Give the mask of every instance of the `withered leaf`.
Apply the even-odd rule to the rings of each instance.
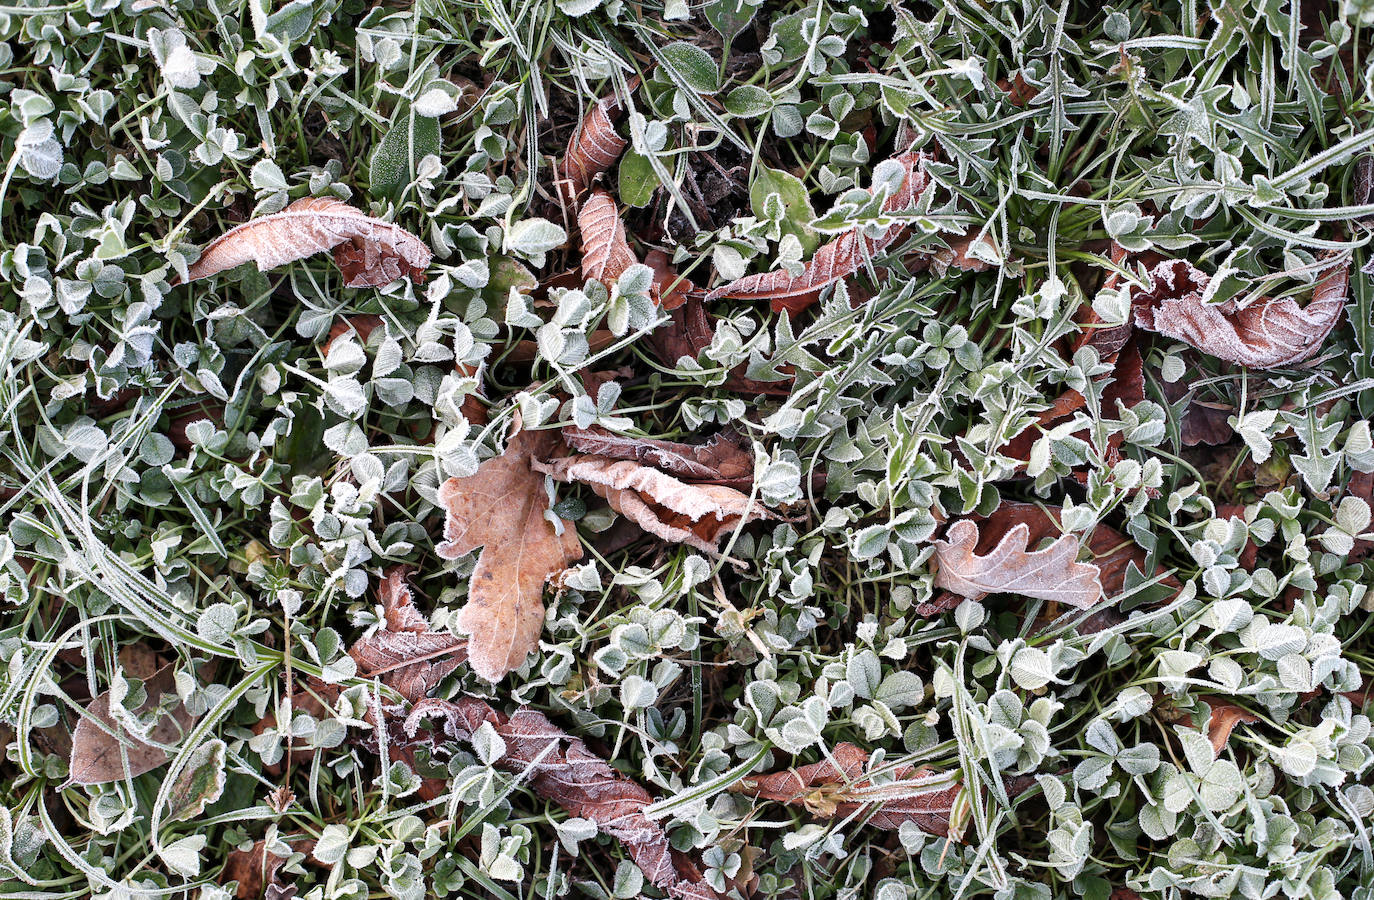
[[[1374,473],[1354,472],[1351,477],[1346,488],[1347,494],[1363,499],[1368,504],[1374,507]],[[1374,550],[1374,541],[1356,538],[1354,545],[1347,557],[1350,562],[1358,562],[1368,557]]]
[[[263,272],[331,249],[336,263],[343,270],[347,287],[383,286],[400,277],[410,277],[418,283],[422,281],[433,254],[422,240],[397,225],[371,217],[351,205],[332,198],[304,198],[293,203],[283,211],[243,223],[210,242],[195,263],[189,267],[187,282],[200,279],[251,261]]]
[[[380,677],[383,682],[412,702],[424,696],[468,658],[467,642],[451,634],[431,631],[427,619],[414,607],[412,590],[407,582],[408,570],[406,566],[394,566],[386,572],[378,593],[383,606],[386,627],[356,642],[349,650],[361,677]]]
[[[867,237],[861,228],[854,228],[820,247],[798,275],[792,275],[785,269],[742,277],[712,291],[705,297],[709,301],[725,298],[770,300],[775,311],[785,311],[794,314],[815,302],[821,289],[857,272],[877,254],[895,242],[906,230],[906,223],[896,222],[876,237]],[[898,190],[885,199],[882,209],[886,213],[897,213],[911,209],[930,183],[925,167],[928,158],[923,154],[908,152],[894,158],[905,168],[905,176]]]
[[[536,453],[547,453],[557,436],[522,431],[511,438],[504,453],[482,463],[472,477],[450,479],[440,487],[438,498],[447,513],[443,542],[436,548],[439,555],[449,560],[482,547],[471,580],[467,604],[457,613],[457,626],[469,635],[468,654],[472,670],[493,683],[518,666],[537,645],[544,618],[542,594],[545,581],[581,557],[581,547],[574,528],[564,524],[561,535],[544,515],[549,506],[543,478],[530,467]]]
[[[86,710],[94,721],[83,716],[74,730],[70,764],[71,782],[80,785],[94,785],[114,782],[144,774],[166,763],[169,758],[168,753],[155,744],[175,746],[190,727],[194,719],[178,699],[168,701],[169,707],[158,716],[148,735],[150,743],[126,731],[109,712],[110,693],[107,689],[91,701]],[[164,694],[175,697],[174,664],[168,663],[142,682],[148,698],[135,712],[140,716],[145,716],[160,708]]]
[[[1095,565],[1076,562],[1080,543],[1075,535],[1063,534],[1046,550],[1028,551],[1029,529],[1025,523],[1018,523],[1006,531],[991,552],[981,556],[974,553],[979,539],[979,526],[964,518],[950,525],[946,538],[935,542],[936,577],[935,585],[968,598],[978,598],[990,593],[1004,592],[1065,603],[1087,610],[1103,596],[1099,568]]]
[[[966,272],[980,272],[988,270],[993,265],[983,257],[997,255],[996,246],[986,234],[980,235],[978,228],[971,228],[961,235],[945,237],[947,247],[940,248],[930,255],[929,264],[931,269],[938,276],[943,277],[951,268]]]
[[[1184,260],[1172,259],[1157,263],[1149,271],[1151,288],[1134,292],[1131,300],[1135,325],[1183,341],[1212,356],[1247,367],[1262,369],[1296,364],[1314,356],[1343,313],[1349,278],[1349,263],[1339,263],[1326,269],[1305,308],[1290,298],[1263,297],[1242,308],[1234,298],[1215,304],[1202,301],[1211,278]]]
[[[619,158],[628,142],[616,132],[615,123],[621,111],[618,99],[613,95],[601,99],[593,105],[572,136],[561,165],[561,170],[564,181],[564,195],[570,205],[575,205],[578,198],[591,186],[597,175],[608,170]]]
[[[683,297],[681,305],[674,307],[664,303],[664,309],[670,309],[669,320],[648,335],[648,341],[655,353],[665,364],[674,365],[685,356],[695,361],[712,342],[714,333],[714,319],[706,310],[700,298],[689,294]],[[732,370],[721,388],[726,390],[749,394],[765,394],[785,396],[791,393],[793,382],[790,365],[779,368],[786,376],[776,381],[765,381],[749,378],[746,373],[747,365],[741,364]]]
[[[643,787],[615,771],[577,738],[560,729],[543,714],[523,707],[508,717],[476,698],[464,697],[454,702],[430,699],[415,705],[404,721],[404,739],[415,739],[426,718],[438,718],[446,736],[466,741],[484,723],[489,723],[505,743],[505,753],[495,762],[498,767],[525,775],[531,788],[541,796],[558,804],[572,816],[590,819],[603,832],[619,841],[648,880],[677,900],[715,900],[718,896],[700,877],[694,866],[677,859],[662,827],[643,812],[653,799]]]
[[[1211,711],[1206,723],[1207,735],[1216,756],[1223,751],[1234,728],[1241,723],[1254,723],[1259,721],[1258,717],[1234,703],[1212,696],[1201,697]]]
[[[654,248],[645,255],[644,263],[653,271],[651,294],[657,304],[665,310],[674,310],[686,303],[690,296],[698,290],[693,283],[676,272],[667,254]]]
[[[222,885],[236,881],[235,897],[239,900],[253,900],[270,894],[273,889],[282,887],[278,872],[291,856],[280,856],[268,851],[266,840],[258,840],[247,850],[234,850],[227,854],[226,863],[217,881]],[[316,843],[312,840],[295,840],[288,843],[291,853],[302,853],[308,856],[313,850]]]
[[[686,544],[709,553],[718,553],[720,540],[743,524],[770,515],[759,503],[750,501],[748,495],[725,485],[688,484],[666,473],[632,461],[607,459],[586,454],[534,462],[534,468],[560,481],[585,484],[606,500],[613,510],[627,517],[642,529],[666,541]]]
[[[869,754],[852,743],[839,743],[832,749],[833,763],[830,759],[793,769],[743,779],[730,789],[780,803],[804,805],[813,815],[824,818],[847,818],[862,810],[868,825],[885,830],[896,830],[909,821],[926,833],[941,837],[950,836],[952,812],[964,787],[949,775],[923,767],[898,766],[892,773],[893,780],[875,785],[866,773]]]
[[[659,439],[637,438],[618,435],[598,426],[583,429],[567,425],[562,432],[563,439],[573,450],[610,459],[636,461],[678,476],[687,482],[725,484],[736,487],[747,486],[752,483],[754,463],[753,455],[736,432],[719,432],[702,444],[689,444]]]
[[[614,199],[605,191],[596,189],[577,215],[583,250],[582,269],[584,279],[599,281],[609,289],[614,285],[619,276],[637,261],[626,239],[625,227],[619,216]]]

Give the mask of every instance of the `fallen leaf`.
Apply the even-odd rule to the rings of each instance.
[[[604,190],[595,190],[577,215],[583,250],[582,269],[584,279],[599,281],[609,289],[613,287],[620,275],[631,266],[636,264],[637,260],[626,239],[625,227],[619,216],[614,199]]]
[[[1259,721],[1257,716],[1231,702],[1212,696],[1205,696],[1200,698],[1211,710],[1206,722],[1207,735],[1214,751],[1214,756],[1219,756],[1227,744],[1230,735],[1238,723],[1253,723]]]
[[[688,296],[679,307],[663,307],[671,310],[668,321],[649,334],[648,342],[661,361],[668,365],[674,365],[685,356],[695,361],[712,342],[715,322],[698,297]],[[733,369],[721,387],[726,390],[748,394],[765,394],[785,397],[792,391],[793,377],[789,374],[777,381],[765,381],[749,378],[745,373],[748,366],[741,364]],[[783,367],[782,372],[790,372],[790,367]]]
[[[669,311],[674,310],[686,303],[690,296],[698,291],[697,287],[687,279],[677,274],[666,253],[657,249],[648,251],[643,262],[649,266],[653,273],[651,292],[656,303],[662,308]]]
[[[545,516],[549,504],[542,477],[531,468],[535,453],[548,453],[557,435],[522,431],[511,438],[504,453],[482,463],[472,477],[450,479],[439,488],[438,501],[447,513],[443,542],[436,549],[441,558],[452,559],[482,547],[471,580],[467,604],[457,614],[456,625],[469,635],[468,654],[473,671],[493,683],[523,663],[529,652],[536,648],[544,619],[542,596],[545,581],[582,556],[575,529],[565,523],[560,534]]]
[[[949,775],[924,767],[898,766],[891,771],[892,779],[875,785],[866,773],[870,754],[851,743],[839,743],[833,749],[831,759],[785,771],[745,778],[732,786],[730,790],[777,802],[803,806],[818,817],[846,819],[863,811],[866,824],[884,830],[898,830],[905,822],[911,822],[922,831],[939,837],[958,836],[960,829],[951,825],[963,785]]]
[[[896,222],[876,237],[867,237],[862,228],[854,228],[822,246],[804,266],[800,274],[793,276],[786,269],[742,277],[710,292],[706,298],[707,302],[725,298],[770,300],[775,311],[785,311],[794,314],[815,302],[821,289],[855,273],[877,254],[895,242],[907,229],[906,223]],[[924,169],[928,158],[923,154],[907,152],[895,158],[907,171],[898,190],[883,202],[883,211],[890,214],[909,210],[931,183]],[[804,297],[804,302],[792,302]]]
[[[230,882],[238,882],[234,897],[240,900],[255,900],[260,897],[270,896],[274,888],[279,889],[285,888],[278,877],[279,871],[290,858],[290,854],[282,857],[268,851],[266,840],[258,840],[247,850],[233,850],[227,854],[226,863],[219,876],[218,883],[224,886]],[[315,841],[306,839],[289,841],[290,853],[303,853],[308,857],[315,847]]]
[[[693,865],[677,861],[662,826],[644,813],[653,799],[643,787],[617,772],[578,739],[566,733],[540,712],[523,707],[507,717],[477,698],[464,697],[454,702],[430,699],[415,705],[403,721],[403,739],[416,739],[425,720],[437,717],[446,737],[467,741],[484,723],[490,725],[505,744],[505,752],[494,765],[525,777],[533,790],[574,816],[592,820],[600,831],[618,840],[649,881],[677,900],[715,900],[718,896],[705,882],[684,877],[684,872],[700,875]]]
[[[966,272],[981,272],[992,268],[992,264],[980,256],[983,255],[997,256],[998,252],[994,243],[986,234],[979,234],[979,229],[971,228],[962,235],[945,237],[947,247],[939,248],[929,256],[929,266],[938,276],[943,277],[951,268]],[[981,255],[970,255],[976,252]]]
[[[386,572],[378,592],[384,609],[385,627],[359,640],[350,648],[349,653],[356,663],[358,677],[369,678],[377,677],[412,703],[422,698],[468,658],[467,642],[449,633],[431,631],[427,619],[413,606],[413,593],[407,581],[408,567],[394,566]]]
[[[722,485],[696,485],[686,483],[666,473],[632,461],[608,459],[589,454],[534,462],[534,469],[560,481],[587,485],[615,510],[649,533],[671,543],[683,543],[709,553],[718,553],[721,539],[747,522],[771,515],[761,505],[736,489]]]
[[[1010,593],[1069,604],[1084,609],[1093,607],[1103,594],[1099,568],[1095,565],[1076,562],[1080,544],[1076,535],[1062,534],[1048,549],[1028,551],[1029,528],[1025,523],[1018,523],[1006,531],[993,549],[985,555],[976,555],[975,550],[979,537],[979,526],[965,518],[950,525],[946,538],[935,542],[936,586],[968,598],[979,598],[991,593]]]
[[[561,165],[564,195],[570,206],[575,206],[579,197],[588,189],[599,174],[606,171],[615,163],[629,143],[616,132],[615,123],[621,111],[618,99],[613,95],[598,100],[579,124],[570,141]]]
[[[226,746],[223,740],[211,739],[193,750],[170,788],[166,821],[189,820],[199,816],[208,805],[218,800],[225,786],[225,762]]]
[[[148,697],[135,712],[142,718],[159,708],[164,694],[176,698],[173,705],[158,716],[148,735],[150,743],[126,731],[109,712],[110,691],[103,692],[92,700],[87,708],[90,718],[82,717],[74,729],[70,763],[71,782],[80,785],[104,784],[136,777],[159,767],[169,761],[168,753],[155,744],[175,746],[190,728],[193,718],[176,696],[173,664],[167,663],[142,682]]]
[[[327,357],[335,341],[350,333],[356,334],[360,343],[366,343],[373,331],[382,326],[384,322],[381,316],[373,315],[357,315],[334,319],[326,340],[322,346],[322,352]]]
[[[397,225],[376,219],[348,204],[332,198],[304,198],[293,203],[283,211],[243,223],[212,241],[188,271],[188,283],[253,261],[261,272],[328,250],[334,250],[334,259],[344,273],[346,287],[382,286],[405,275],[420,283],[433,255],[425,242]]]
[[[665,440],[622,436],[597,426],[586,429],[566,426],[561,433],[566,444],[578,452],[610,459],[636,461],[680,477],[687,482],[725,484],[736,487],[747,486],[753,482],[754,456],[736,432],[719,432],[702,444],[689,444]]]
[[[1241,308],[1234,298],[1215,304],[1202,301],[1211,278],[1184,260],[1172,259],[1155,264],[1149,271],[1151,287],[1131,295],[1135,325],[1182,341],[1214,357],[1252,368],[1264,369],[1296,364],[1314,356],[1343,313],[1349,278],[1349,264],[1342,262],[1328,268],[1317,284],[1311,299],[1303,308],[1292,299],[1263,297]]]
[[[1360,498],[1374,508],[1374,473],[1354,472],[1346,486],[1346,494]],[[1352,550],[1346,555],[1349,562],[1358,562],[1364,560],[1374,551],[1374,541],[1356,537]]]

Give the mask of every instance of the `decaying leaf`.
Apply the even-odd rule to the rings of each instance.
[[[966,272],[980,272],[988,270],[992,266],[987,257],[997,258],[998,252],[996,246],[990,237],[976,228],[971,228],[962,235],[945,237],[947,247],[941,248],[930,254],[929,265],[936,275],[943,277],[951,268]]]
[[[343,270],[346,287],[382,286],[402,276],[421,282],[433,255],[426,243],[397,225],[371,217],[351,205],[332,198],[307,198],[296,201],[281,212],[244,222],[212,241],[189,269],[187,281],[200,279],[251,261],[263,272],[331,249],[336,263]]]
[[[637,260],[626,239],[625,227],[619,216],[614,199],[604,190],[595,190],[577,215],[583,250],[582,269],[584,279],[596,280],[611,288],[622,273],[631,266],[636,264]]]
[[[1063,534],[1046,550],[1028,551],[1029,529],[1025,523],[1018,523],[1006,531],[991,552],[981,556],[974,553],[979,539],[979,526],[965,518],[950,525],[945,539],[935,541],[936,585],[968,598],[978,598],[991,593],[1010,593],[1069,604],[1084,609],[1093,607],[1103,595],[1099,568],[1095,565],[1076,562],[1080,543],[1075,535]]]
[[[413,606],[413,593],[407,581],[408,567],[394,566],[386,572],[378,593],[384,609],[385,627],[357,641],[348,652],[356,662],[360,678],[380,677],[383,682],[412,702],[422,698],[468,658],[467,642],[449,633],[431,631],[427,619]]]
[[[275,888],[283,887],[278,872],[296,852],[307,856],[314,850],[315,840],[295,840],[288,843],[290,854],[279,856],[268,850],[267,840],[258,840],[247,850],[233,850],[227,855],[226,862],[217,881],[222,885],[237,882],[234,896],[240,900],[255,900],[268,894]]]
[[[592,820],[600,831],[617,839],[649,881],[677,900],[715,900],[718,895],[696,874],[696,868],[673,852],[662,826],[644,814],[652,799],[642,786],[616,772],[582,742],[559,728],[540,712],[522,707],[508,717],[477,698],[464,697],[454,702],[430,699],[415,705],[404,720],[402,740],[416,740],[426,719],[437,719],[445,737],[467,741],[484,723],[490,725],[505,744],[505,753],[494,763],[501,768],[524,775],[533,791],[563,807],[570,815]]]
[[[142,682],[148,698],[135,711],[142,718],[162,708],[148,735],[150,743],[126,731],[110,713],[110,694],[108,690],[95,697],[87,708],[90,718],[82,717],[74,730],[70,764],[71,782],[80,785],[94,785],[114,782],[144,774],[166,763],[169,758],[168,753],[155,744],[175,746],[190,728],[193,719],[175,693],[174,664],[168,663]],[[161,705],[165,694],[170,698],[166,706]]]
[[[800,274],[793,276],[785,269],[742,277],[710,292],[705,299],[711,301],[726,298],[769,299],[775,311],[787,311],[794,314],[815,302],[821,289],[857,272],[877,254],[895,242],[906,230],[906,223],[896,222],[876,237],[868,237],[860,227],[850,230],[819,248],[811,260],[804,265]],[[895,158],[907,172],[898,190],[885,200],[882,208],[885,213],[898,213],[911,209],[930,183],[925,167],[928,158],[923,154],[908,152]],[[806,297],[806,302],[794,302]]]
[[[165,821],[188,820],[200,815],[208,805],[215,802],[222,794],[225,783],[226,746],[223,740],[211,739],[194,749],[169,790],[169,798]]]
[[[687,295],[679,306],[675,307],[664,304],[664,308],[671,310],[669,320],[649,334],[648,341],[657,356],[667,365],[675,365],[681,358],[686,357],[696,360],[703,350],[710,346],[714,333],[714,321],[699,298]],[[749,378],[746,373],[747,365],[741,364],[732,370],[721,388],[745,394],[789,395],[792,389],[793,378],[790,374],[776,381],[765,381]],[[790,373],[790,366],[784,366],[781,371]]]
[[[1151,288],[1134,292],[1131,300],[1135,325],[1180,340],[1214,357],[1252,368],[1262,369],[1297,364],[1314,356],[1343,313],[1349,278],[1349,263],[1342,262],[1326,268],[1305,308],[1290,298],[1261,298],[1243,308],[1232,298],[1217,304],[1203,302],[1211,278],[1184,260],[1172,259],[1155,264],[1149,271]]]
[[[616,132],[615,123],[621,111],[618,99],[612,95],[595,102],[572,136],[561,165],[564,195],[569,205],[575,206],[578,198],[590,187],[597,175],[608,170],[619,158],[628,142]]]
[[[645,255],[644,263],[653,271],[651,294],[657,304],[664,309],[670,311],[681,307],[698,288],[684,277],[678,275],[667,254],[654,248]]]
[[[609,459],[635,461],[665,471],[691,483],[723,484],[735,487],[747,486],[753,482],[754,456],[736,432],[719,432],[702,444],[689,444],[665,440],[629,437],[615,434],[598,426],[585,429],[568,426],[561,431],[564,441],[576,451]]]
[[[1214,755],[1221,755],[1235,726],[1240,723],[1254,723],[1260,720],[1256,715],[1231,702],[1212,696],[1201,698],[1211,710],[1206,723],[1207,736],[1214,750]]]
[[[831,759],[785,771],[741,779],[731,790],[782,803],[803,805],[814,815],[823,818],[848,818],[859,812],[868,825],[885,830],[896,830],[909,821],[926,833],[941,837],[959,834],[958,823],[952,824],[963,787],[957,779],[925,767],[898,766],[891,772],[892,780],[875,785],[866,773],[870,754],[853,744],[840,742],[833,749]]]
[[[534,462],[534,468],[560,481],[586,484],[615,510],[649,533],[671,543],[684,543],[708,553],[718,553],[721,539],[747,522],[771,515],[767,510],[740,491],[724,485],[688,484],[666,473],[632,461],[608,459],[585,454]]]
[[[439,555],[449,560],[482,547],[471,580],[467,604],[457,613],[457,626],[469,635],[468,656],[474,672],[493,682],[519,666],[537,645],[544,619],[542,594],[545,581],[582,556],[575,529],[565,523],[560,533],[545,515],[549,504],[542,477],[530,467],[537,454],[549,453],[557,435],[522,431],[511,438],[504,453],[482,463],[475,475],[447,480],[439,489],[438,500],[447,512],[443,542],[436,548]]]

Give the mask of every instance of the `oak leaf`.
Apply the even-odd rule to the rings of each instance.
[[[511,438],[504,453],[482,463],[472,477],[450,479],[439,488],[438,500],[447,513],[443,542],[436,549],[441,558],[452,559],[482,547],[471,579],[468,601],[455,618],[458,628],[469,635],[468,654],[472,670],[493,683],[520,665],[537,644],[544,620],[542,594],[545,581],[581,557],[581,547],[574,529],[565,523],[560,533],[546,516],[548,501],[543,478],[530,467],[537,453],[547,453],[557,436],[522,431]]]
[[[87,708],[90,717],[83,716],[74,729],[70,762],[71,783],[88,786],[116,782],[146,773],[166,763],[170,757],[159,745],[176,745],[193,724],[193,718],[182,704],[175,689],[174,664],[167,663],[142,681],[147,697],[135,712],[140,718],[157,713],[146,740],[127,731],[110,712],[111,691],[107,690],[91,700]],[[164,694],[173,698],[164,706]]]
[[[819,248],[797,275],[790,274],[786,269],[746,276],[711,291],[706,298],[707,302],[724,298],[769,299],[774,310],[795,314],[818,299],[820,290],[857,272],[877,254],[895,242],[906,230],[907,224],[899,221],[889,226],[875,237],[868,237],[862,228],[855,227]],[[910,210],[931,183],[925,168],[928,158],[924,154],[908,152],[894,158],[906,171],[898,189],[883,201],[883,213],[894,214]]]
[[[1099,568],[1095,565],[1076,562],[1080,544],[1076,535],[1064,534],[1045,550],[1028,551],[1029,528],[1025,523],[1019,523],[1008,529],[993,549],[985,555],[974,554],[979,537],[979,527],[972,520],[955,521],[949,528],[945,539],[935,541],[936,586],[968,598],[978,598],[991,593],[1010,593],[1069,604],[1084,609],[1092,607],[1103,596]]]
[[[689,482],[725,484],[736,487],[747,486],[753,482],[754,456],[735,432],[719,432],[700,445],[658,439],[638,438],[618,435],[598,426],[585,429],[567,425],[562,432],[563,440],[575,451],[611,459],[636,461],[676,475]]]
[[[583,253],[582,270],[584,279],[599,281],[610,289],[625,270],[636,264],[637,260],[626,239],[625,227],[619,216],[614,199],[605,191],[596,189],[578,213],[578,224],[581,235]]]
[[[1252,368],[1262,369],[1297,364],[1314,356],[1343,313],[1349,278],[1349,265],[1344,262],[1328,267],[1318,282],[1311,299],[1304,308],[1291,298],[1262,297],[1242,308],[1234,298],[1218,303],[1203,302],[1211,278],[1184,260],[1172,259],[1157,263],[1149,271],[1151,287],[1134,292],[1131,299],[1135,325],[1185,342],[1214,357]]]
[[[560,481],[587,485],[615,510],[649,533],[667,542],[684,543],[708,553],[718,553],[721,539],[747,522],[772,515],[746,494],[728,486],[688,484],[662,471],[628,460],[615,460],[586,454],[534,462],[534,468]]]
[[[597,175],[608,170],[619,158],[629,143],[616,132],[615,123],[622,111],[618,99],[613,95],[598,100],[579,124],[569,143],[561,165],[565,198],[569,204],[575,206],[578,199],[592,184]]]
[[[335,261],[344,274],[346,287],[382,286],[404,276],[421,283],[433,253],[422,240],[399,226],[370,216],[348,204],[332,198],[307,198],[296,201],[280,212],[254,219],[235,227],[208,244],[197,261],[188,268],[188,283],[252,261],[262,272],[332,249]]]
[[[386,572],[378,593],[383,606],[385,627],[359,640],[350,648],[349,653],[357,664],[358,676],[366,678],[377,677],[412,703],[423,697],[468,658],[467,642],[449,633],[431,631],[427,619],[413,605],[413,593],[407,581],[408,569],[404,566],[394,566]]]

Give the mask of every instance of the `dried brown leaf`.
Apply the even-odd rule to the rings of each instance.
[[[414,706],[404,721],[404,739],[416,739],[426,718],[439,718],[445,736],[466,741],[484,723],[490,724],[507,748],[495,765],[526,776],[530,787],[541,796],[556,803],[573,816],[589,819],[604,833],[618,839],[648,880],[677,900],[714,900],[718,895],[705,883],[686,874],[697,874],[694,866],[676,859],[663,828],[643,812],[653,799],[643,787],[615,771],[580,740],[559,728],[541,713],[524,707],[507,717],[476,698],[464,697],[454,702],[431,699]]]
[[[438,499],[447,512],[443,542],[436,548],[440,556],[449,560],[482,547],[472,576],[467,604],[457,613],[457,626],[469,635],[468,660],[476,673],[493,682],[519,666],[537,645],[544,618],[542,594],[545,581],[582,556],[575,529],[565,524],[560,535],[545,515],[549,503],[542,477],[530,468],[536,453],[547,453],[554,438],[547,434],[520,432],[511,438],[504,453],[482,463],[473,476],[450,479],[440,487]]]
[[[659,439],[637,438],[618,435],[598,426],[585,429],[568,426],[561,431],[564,440],[573,450],[610,459],[640,462],[677,476],[688,482],[724,484],[735,487],[747,486],[752,483],[754,456],[735,432],[718,432],[703,444],[689,444]]]
[[[774,309],[794,314],[815,301],[821,289],[857,272],[877,254],[895,242],[906,230],[906,224],[897,221],[875,238],[867,237],[859,227],[847,232],[818,249],[799,275],[793,276],[785,270],[746,276],[711,291],[705,298],[709,301],[725,298],[770,300]],[[930,183],[925,167],[928,158],[924,154],[908,152],[894,158],[907,169],[902,184],[883,204],[884,213],[897,213],[911,209]]]
[[[588,454],[534,462],[535,470],[549,475],[559,481],[586,484],[616,511],[630,519],[642,529],[668,542],[684,543],[710,553],[718,552],[721,539],[747,522],[769,516],[768,511],[740,491],[724,485],[688,484],[664,472],[627,460],[613,460]]]
[[[564,195],[569,205],[575,206],[578,198],[588,189],[599,174],[606,171],[618,160],[628,143],[616,132],[615,125],[621,111],[618,99],[612,95],[597,101],[579,124],[570,141],[561,165],[564,182]]]
[[[346,287],[382,286],[405,275],[420,283],[433,255],[425,242],[397,225],[371,217],[351,205],[332,198],[304,198],[293,203],[283,211],[243,223],[212,241],[189,269],[187,281],[200,279],[251,261],[263,272],[327,250],[334,250],[334,258],[344,274]]]
[[[604,190],[595,190],[577,215],[583,250],[582,269],[584,279],[598,280],[609,289],[626,269],[636,264],[637,260],[626,239],[625,227],[619,216],[614,199]]]
[[[1346,487],[1346,493],[1364,500],[1368,504],[1374,507],[1374,473],[1354,472],[1351,477]],[[1347,558],[1350,562],[1359,562],[1368,557],[1374,550],[1374,541],[1356,538],[1354,545]]]
[[[407,581],[408,569],[404,566],[394,566],[386,572],[378,593],[383,606],[386,627],[357,641],[349,650],[350,656],[355,660],[360,678],[380,677],[383,682],[412,702],[422,698],[468,658],[467,642],[451,634],[431,631],[427,620],[413,605],[413,593]]]
[[[731,790],[777,802],[804,806],[814,815],[824,818],[847,818],[862,811],[868,824],[883,830],[896,830],[909,821],[928,834],[945,837],[951,834],[951,816],[964,787],[948,775],[922,767],[898,766],[892,772],[893,779],[877,786],[866,774],[869,758],[868,752],[850,743],[839,743],[833,749],[831,759],[789,770],[742,779]]]
[[[109,712],[110,694],[107,690],[90,701],[87,710],[91,718],[82,717],[74,730],[70,762],[71,782],[80,785],[94,785],[114,782],[144,774],[166,763],[169,757],[166,751],[152,744],[176,745],[192,724],[193,718],[177,697],[171,706],[158,716],[148,735],[150,743],[126,731]],[[142,681],[148,697],[135,712],[143,717],[159,708],[164,694],[176,698],[174,664],[168,663]]]
[[[1344,309],[1349,277],[1349,263],[1341,262],[1326,269],[1305,308],[1290,298],[1261,298],[1242,309],[1234,298],[1215,304],[1202,301],[1211,278],[1184,260],[1160,261],[1149,270],[1151,288],[1136,291],[1131,298],[1135,325],[1183,341],[1212,356],[1247,367],[1262,369],[1297,364],[1315,355],[1340,318]]]
[[[1214,755],[1220,755],[1236,725],[1242,723],[1254,723],[1260,720],[1256,715],[1231,702],[1212,696],[1206,696],[1201,698],[1211,710],[1206,723],[1207,736],[1214,750]]]
[[[277,882],[277,873],[288,857],[277,856],[266,851],[266,840],[258,840],[248,851],[234,850],[229,853],[219,879],[221,884],[237,882],[235,896],[241,900],[254,900],[262,895],[266,886]]]
[[[988,255],[997,256],[996,244],[985,234],[980,234],[978,228],[971,228],[961,235],[946,237],[947,247],[941,248],[930,254],[929,265],[936,275],[942,277],[952,268],[963,272],[980,272],[988,270],[993,264],[980,257]],[[977,247],[978,255],[972,255]]]
[[[714,321],[699,298],[688,295],[679,307],[664,306],[670,310],[669,320],[649,335],[648,340],[656,355],[666,364],[675,365],[683,356],[695,360],[711,344],[714,333]],[[763,381],[749,378],[745,373],[748,366],[742,364],[733,369],[721,387],[726,390],[747,394],[765,394],[783,396],[790,394],[793,383],[790,366],[782,367],[781,371],[790,374],[777,381]]]
[[[698,291],[697,287],[685,277],[679,276],[666,253],[657,249],[648,251],[643,262],[650,267],[653,273],[651,289],[652,295],[658,305],[668,311],[674,310],[686,303],[690,296]]]
[[[979,536],[979,526],[966,518],[950,525],[945,539],[935,541],[936,585],[968,598],[978,598],[991,593],[1009,593],[1065,603],[1084,609],[1093,607],[1103,595],[1099,567],[1077,562],[1079,543],[1077,536],[1064,534],[1045,550],[1028,551],[1029,529],[1025,523],[1018,523],[1006,531],[993,549],[985,555],[975,555]]]

